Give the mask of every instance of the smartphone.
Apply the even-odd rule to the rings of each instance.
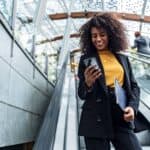
[[[95,57],[91,57],[86,59],[85,58],[84,63],[86,67],[91,66],[91,65],[95,67],[95,71],[96,70],[100,69],[96,59]]]

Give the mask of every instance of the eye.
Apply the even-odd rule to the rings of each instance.
[[[96,34],[92,34],[92,38],[96,38],[98,36]]]
[[[101,34],[99,35],[103,37],[107,35],[105,33],[101,33]]]

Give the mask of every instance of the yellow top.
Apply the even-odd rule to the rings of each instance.
[[[104,70],[105,77],[106,83],[106,85],[110,87],[114,87],[114,79],[117,79],[118,80],[120,85],[122,86],[124,81],[124,71],[121,65],[118,61],[115,56],[112,52],[108,50],[103,50],[105,51],[100,51],[99,54],[100,59],[101,59]]]

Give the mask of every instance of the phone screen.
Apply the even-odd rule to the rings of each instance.
[[[91,60],[91,65],[95,67],[95,69],[99,69],[99,66],[95,57],[92,57]]]
[[[91,57],[86,59],[85,58],[84,63],[86,67],[91,66],[89,65],[95,66],[96,69],[99,69],[99,66],[95,57]]]

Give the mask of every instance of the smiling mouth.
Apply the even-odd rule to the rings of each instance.
[[[99,45],[101,44],[97,44],[95,45],[99,47],[103,46],[103,44]]]

